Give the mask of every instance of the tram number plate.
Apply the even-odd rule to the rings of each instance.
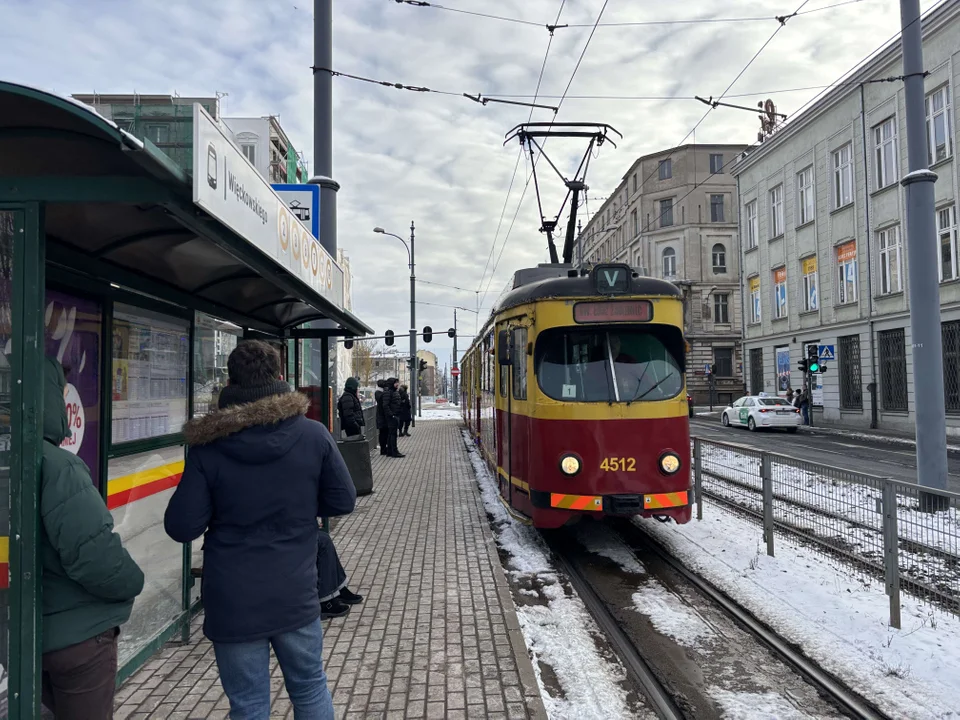
[[[601,470],[608,472],[636,472],[636,462],[635,458],[624,458],[610,457],[603,459],[600,465]]]

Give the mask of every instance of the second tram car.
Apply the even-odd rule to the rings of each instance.
[[[588,275],[557,264],[519,271],[462,360],[461,402],[464,419],[498,481],[501,500],[515,513],[539,528],[556,528],[586,516],[644,516],[684,523],[690,521],[690,451],[682,300],[679,288],[668,282],[636,275],[626,264],[596,265]]]

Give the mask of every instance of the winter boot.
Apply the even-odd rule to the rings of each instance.
[[[352,592],[346,586],[340,591],[339,600],[348,605],[354,605],[362,603],[363,599],[362,595]]]
[[[350,612],[350,606],[343,603],[338,597],[332,599],[321,603],[321,620],[343,617]]]

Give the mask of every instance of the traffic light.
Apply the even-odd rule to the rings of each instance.
[[[388,346],[392,346],[394,343],[394,332],[391,330],[387,330],[385,333],[385,344]]]
[[[419,372],[422,373],[427,367],[427,362],[424,360],[420,360],[419,363]]]
[[[453,339],[456,335],[456,329],[454,328],[449,328],[447,332],[448,337]]]
[[[347,351],[348,350],[352,349],[354,343],[352,339],[346,339],[344,342],[344,347]]]
[[[801,373],[807,373],[808,369],[808,360],[804,359],[799,362],[798,367]]]
[[[430,343],[432,339],[433,332],[431,326],[425,326],[423,330],[423,341],[426,343]]]
[[[820,371],[819,361],[818,346],[816,345],[808,345],[806,350],[807,356],[808,371],[812,373],[816,373]]]

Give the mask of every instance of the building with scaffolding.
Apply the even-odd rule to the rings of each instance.
[[[189,172],[193,166],[193,104],[198,103],[217,121],[226,127],[235,143],[266,180],[271,183],[305,183],[308,178],[306,166],[280,124],[278,116],[271,115],[258,118],[221,118],[219,97],[184,97],[177,95],[95,94],[73,94],[73,99],[93,107],[99,114],[116,123],[119,128],[158,148],[182,169]]]

